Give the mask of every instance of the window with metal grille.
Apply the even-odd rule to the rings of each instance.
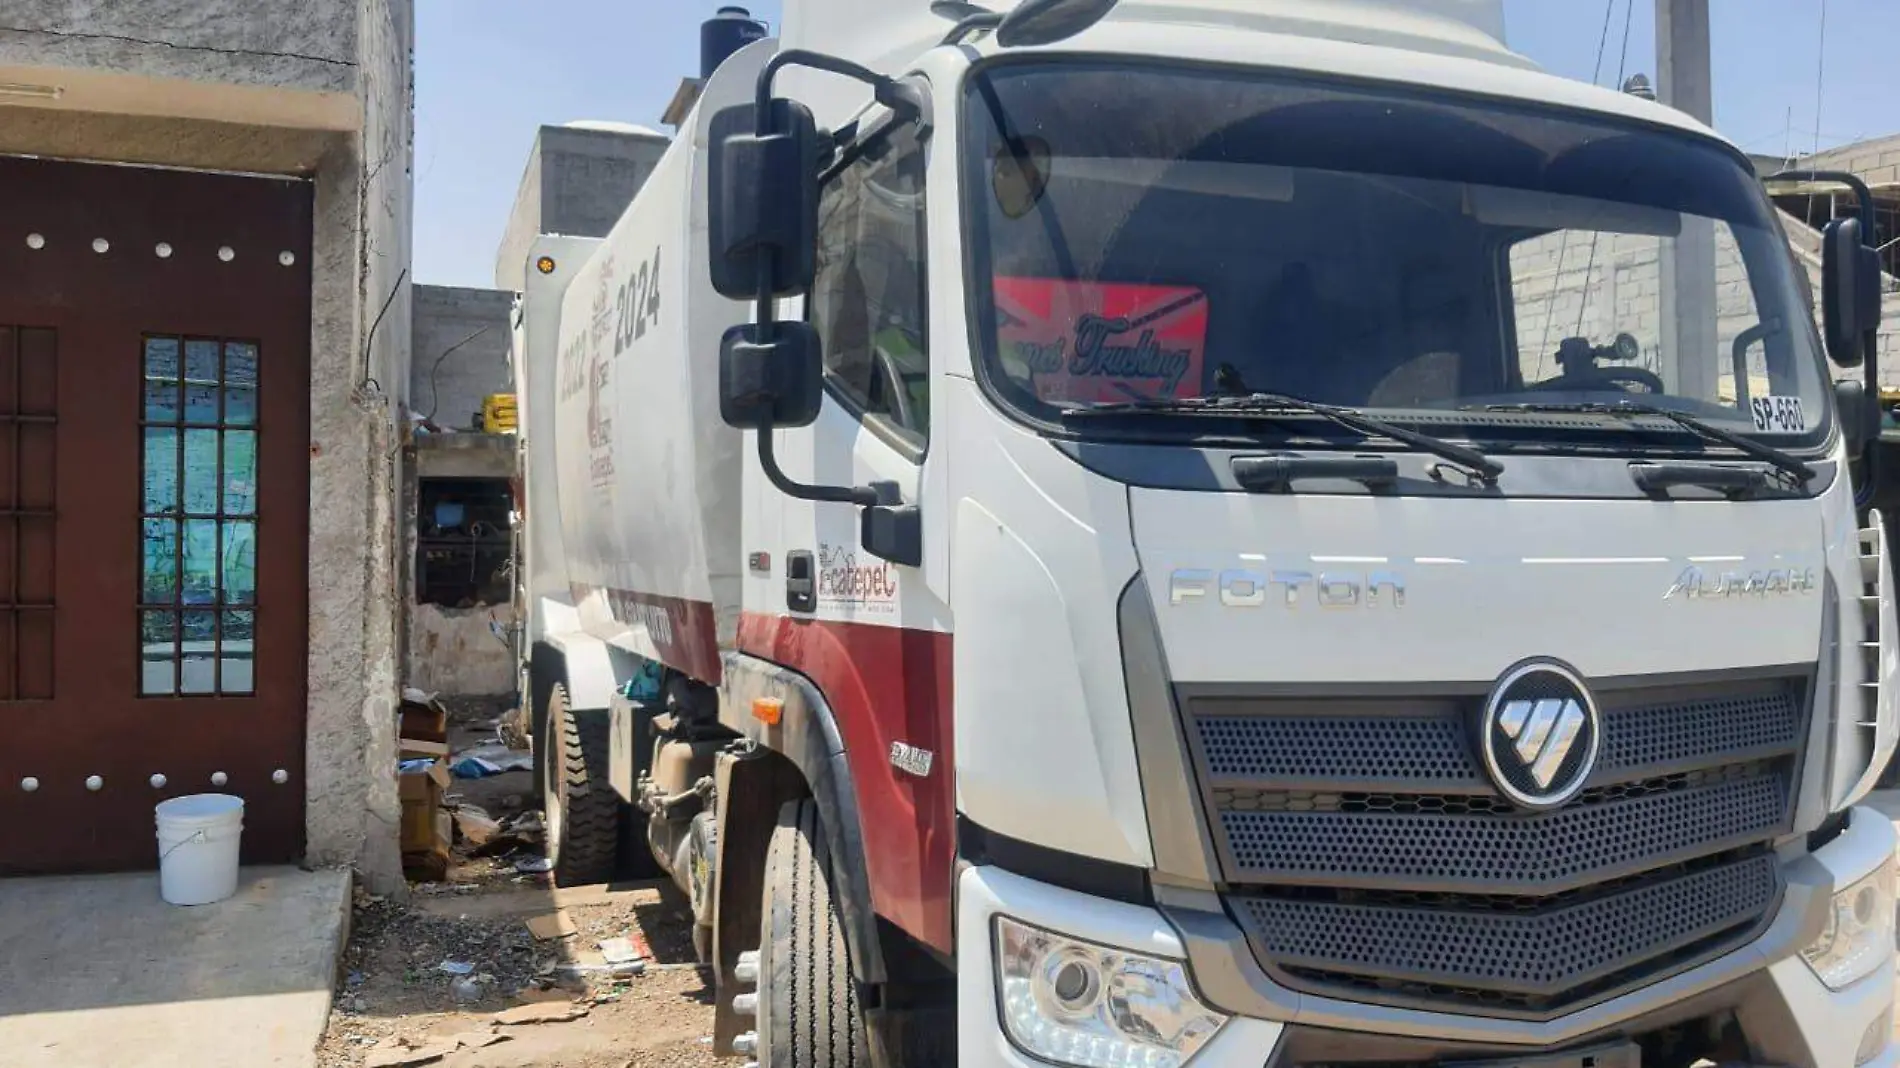
[[[53,329],[0,326],[0,701],[46,700],[54,696],[55,465],[57,392],[57,333]]]
[[[258,399],[259,347],[252,341],[148,335],[143,339],[142,370],[144,382],[139,634],[142,696],[248,695],[254,692],[253,646],[258,606],[256,594]]]

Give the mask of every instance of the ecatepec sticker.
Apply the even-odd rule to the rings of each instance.
[[[1769,395],[1751,398],[1751,408],[1755,430],[1762,433],[1803,433],[1807,427],[1800,396]]]
[[[1194,287],[1095,282],[1060,279],[996,277],[993,288],[997,305],[1000,343],[1004,364],[1020,377],[1026,374],[1038,398],[1049,403],[1095,403],[1188,396],[1200,394],[1208,317],[1207,294]]]

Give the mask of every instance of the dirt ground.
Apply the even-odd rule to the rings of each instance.
[[[531,817],[522,836],[504,836],[483,856],[474,843],[460,839],[446,881],[415,884],[406,906],[357,892],[351,938],[341,965],[330,1025],[317,1053],[320,1068],[368,1068],[426,1064],[452,1068],[686,1068],[736,1063],[712,1057],[711,975],[695,963],[689,907],[669,883],[646,882],[555,890],[545,874],[521,873],[515,865],[541,856]],[[481,779],[457,779],[447,797],[452,804],[474,804],[503,822],[531,807],[529,773],[518,771]],[[493,709],[455,708],[450,747],[456,752],[493,739]],[[615,974],[599,949],[601,940],[625,936],[643,959],[640,975]],[[503,1023],[497,1014],[526,1006],[525,1011],[566,1018],[541,1022]],[[529,921],[559,927],[553,930],[530,932]]]

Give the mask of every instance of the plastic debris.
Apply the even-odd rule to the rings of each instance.
[[[516,861],[514,870],[521,873],[532,874],[540,874],[550,872],[554,866],[551,858],[543,857],[529,857]]]
[[[449,960],[444,959],[438,966],[438,970],[456,976],[465,976],[473,974],[475,967],[472,963]]]

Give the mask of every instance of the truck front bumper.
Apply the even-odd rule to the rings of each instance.
[[[1273,1057],[1277,1068],[1312,1062],[1409,1064],[1521,1057],[1626,1040],[1697,1020],[1735,1018],[1756,1061],[1796,1068],[1854,1068],[1877,1030],[1890,1038],[1861,1068],[1900,1068],[1900,1046],[1891,1041],[1896,976],[1890,964],[1838,993],[1821,984],[1798,951],[1819,935],[1835,890],[1849,886],[1894,859],[1895,825],[1872,809],[1854,809],[1838,838],[1783,867],[1788,889],[1779,917],[1756,943],[1687,972],[1554,1020],[1534,1021],[1403,1010],[1317,998],[1279,987],[1258,967],[1243,937],[1211,895],[1162,892],[1158,909],[1111,901],[1036,882],[991,866],[966,869],[958,884],[958,1019],[960,1064],[1034,1067],[1047,1063],[1018,1050],[1005,1031],[998,1001],[992,930],[999,915],[1077,939],[1186,963],[1203,999],[1233,1016],[1190,1062],[1196,1068],[1259,1068]]]

